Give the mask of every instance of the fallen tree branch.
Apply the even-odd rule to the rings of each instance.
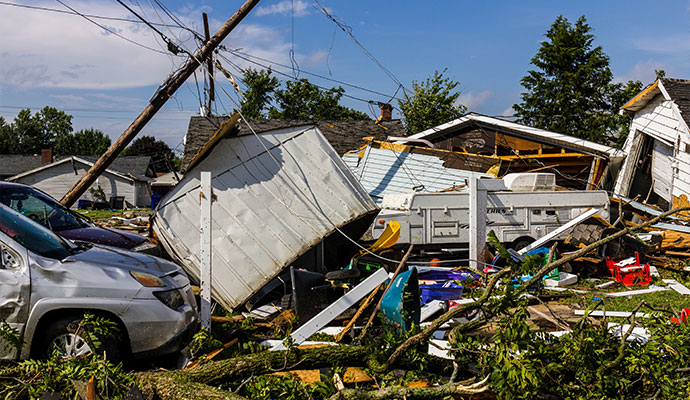
[[[162,371],[160,372],[149,372],[137,374],[136,380],[145,399],[176,400],[180,399],[193,400],[205,400],[209,399],[226,400],[246,400],[245,398],[232,392],[216,388],[206,384],[194,381],[186,374],[180,371]]]
[[[506,268],[495,274],[485,289],[483,294],[476,301],[459,306],[454,308],[432,322],[432,324],[420,333],[409,338],[398,347],[384,364],[379,366],[373,365],[369,366],[376,370],[381,369],[386,370],[399,359],[401,355],[412,347],[429,338],[441,325],[463,312],[479,307],[487,301],[499,279],[508,273],[510,269]],[[684,211],[690,211],[690,207],[681,207],[662,213],[646,222],[632,227],[628,227],[557,260],[549,263],[536,272],[530,279],[522,283],[520,287],[516,288],[516,294],[518,295],[525,292],[528,288],[542,279],[547,274],[556,268],[576,259],[607,243],[619,238],[629,233],[643,229],[673,214]],[[450,333],[450,338],[457,337],[457,332],[453,332],[468,324],[464,324],[456,327]]]
[[[355,389],[346,389],[342,390],[330,397],[330,400],[371,400],[404,399],[411,400],[436,399],[443,398],[447,396],[458,395],[473,395],[489,390],[486,384],[488,377],[481,381],[467,386],[460,383],[456,384],[451,383],[435,387],[427,388],[421,388],[401,387],[393,386],[371,391]]]
[[[442,325],[463,312],[480,307],[484,303],[488,300],[493,289],[501,278],[511,272],[510,268],[505,268],[495,274],[489,282],[481,296],[475,301],[471,303],[463,304],[453,308],[435,320],[424,330],[418,334],[409,338],[398,347],[384,364],[379,366],[373,365],[369,365],[372,369],[380,371],[388,370],[402,355],[412,347],[427,339]]]

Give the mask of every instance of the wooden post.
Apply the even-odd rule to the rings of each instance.
[[[475,270],[479,270],[479,264],[477,261],[482,253],[486,238],[486,213],[487,191],[479,188],[479,181],[477,177],[473,176],[468,179],[469,193],[469,267]]]
[[[213,68],[213,58],[211,52],[207,59],[207,67],[209,78],[209,95],[207,108],[208,112],[208,115],[211,115],[211,109],[212,103],[215,99],[214,89]],[[210,39],[210,34],[207,13],[202,13],[203,19],[204,29],[206,44]]]
[[[200,248],[201,272],[200,276],[201,294],[200,315],[202,327],[211,330],[211,306],[212,266],[212,233],[212,201],[213,195],[211,181],[211,172],[207,171],[201,171],[200,209]]]
[[[187,62],[176,75],[172,76],[155,95],[151,102],[122,134],[75,185],[60,201],[63,205],[70,207],[87,189],[95,180],[115,159],[162,107],[181,85],[189,78],[199,65],[199,61],[204,61],[222,41],[239,23],[260,0],[247,0],[240,8],[198,52],[192,57]]]

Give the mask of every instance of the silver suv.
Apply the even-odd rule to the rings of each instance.
[[[97,341],[102,348],[111,351],[110,360],[130,355],[135,358],[168,354],[178,350],[190,341],[198,325],[198,314],[195,300],[188,278],[179,266],[159,258],[115,248],[65,240],[48,229],[0,203],[0,321],[16,329],[23,338],[23,344],[19,352],[0,342],[0,359],[24,359],[30,357],[45,357],[57,351],[64,356],[74,356],[92,351],[88,341],[75,328],[87,313],[106,318],[118,324],[120,333],[118,340]]]

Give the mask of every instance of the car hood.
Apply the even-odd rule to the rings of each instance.
[[[147,240],[145,237],[135,234],[114,229],[97,226],[91,226],[82,228],[67,230],[62,230],[56,233],[67,239],[75,241],[85,241],[101,245],[109,246],[126,249],[131,249],[143,243]]]
[[[168,261],[152,256],[140,253],[109,247],[95,245],[87,250],[67,257],[64,261],[89,263],[103,267],[112,267],[127,270],[132,270],[145,272],[153,274],[157,276],[162,276],[181,269],[180,267]]]

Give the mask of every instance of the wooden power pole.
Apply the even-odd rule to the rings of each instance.
[[[208,115],[211,115],[211,109],[212,103],[215,99],[214,92],[213,65],[213,58],[211,52],[207,59],[207,67],[209,78],[209,89],[208,96],[209,94],[207,109]],[[210,39],[210,34],[207,14],[205,12],[202,14],[203,18],[204,31],[206,43],[208,43]]]
[[[199,62],[203,62],[222,41],[257,4],[260,0],[247,0],[238,10],[219,30],[213,37],[208,40],[196,54],[191,58],[187,62],[177,74],[170,78],[156,94],[150,103],[122,134],[75,185],[60,201],[63,205],[70,207],[112,162],[162,107],[175,92],[192,74],[199,65]]]

